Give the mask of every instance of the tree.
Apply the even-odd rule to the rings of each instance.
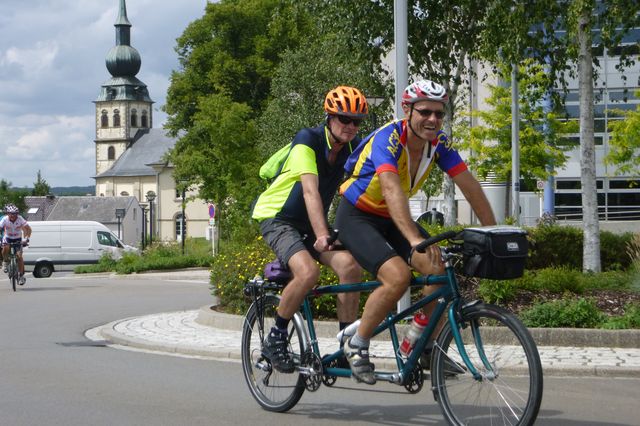
[[[236,226],[229,226],[229,222],[240,223],[242,217],[248,219],[251,201],[256,197],[258,188],[257,173],[259,156],[256,150],[258,139],[254,121],[261,113],[268,96],[273,75],[286,48],[296,47],[312,22],[311,17],[293,1],[267,0],[223,0],[217,3],[208,3],[203,17],[191,23],[177,40],[177,51],[182,69],[173,72],[164,109],[169,115],[166,127],[173,136],[178,136],[179,140],[167,159],[175,166],[174,175],[175,180],[199,185],[200,198],[215,201],[226,224],[222,229],[225,237],[229,237],[229,231],[246,228],[246,223]]]
[[[302,43],[298,49],[286,51],[273,79],[270,96],[267,106],[259,120],[260,140],[260,150],[264,158],[269,156],[286,143],[291,141],[296,132],[305,127],[315,126],[324,120],[323,104],[326,93],[331,89],[339,85],[356,86],[365,95],[384,92],[383,76],[372,75],[367,67],[360,66],[363,60],[363,52],[355,47],[351,50],[341,49],[330,55],[326,53],[335,48],[346,35],[330,33],[310,37]],[[361,134],[366,135],[369,130],[373,130],[371,120],[362,124]],[[380,106],[380,111],[385,109],[385,105]]]
[[[598,60],[592,56],[593,46],[611,48],[618,47],[625,35],[632,28],[640,25],[640,3],[636,0],[540,0],[534,3],[516,3],[516,7],[509,9],[491,8],[490,22],[504,21],[502,26],[488,25],[480,50],[485,58],[506,58],[508,62],[517,63],[525,57],[535,58],[539,63],[548,65],[550,74],[566,88],[567,76],[578,77],[580,104],[580,140],[584,238],[583,267],[584,271],[600,271],[600,249],[595,168],[595,150],[593,134],[593,82],[597,69],[592,66]],[[633,63],[633,57],[623,49],[619,58],[618,69],[622,70]],[[511,34],[507,39],[505,33]]]
[[[34,181],[34,187],[30,195],[37,196],[45,196],[50,193],[51,189],[47,182],[42,178],[40,169],[37,173],[36,183]]]
[[[26,210],[26,205],[23,198],[27,195],[25,191],[15,189],[11,188],[11,183],[1,178],[0,183],[0,209],[4,210],[4,206],[8,204],[14,204],[22,211]]]
[[[624,117],[622,120],[610,122],[611,132],[609,142],[609,151],[605,158],[605,162],[617,166],[617,174],[640,174],[640,105],[635,110],[629,111],[616,110],[611,111]],[[635,96],[640,97],[640,91],[638,91]]]
[[[545,180],[551,175],[546,166],[551,162],[557,167],[562,167],[567,158],[563,150],[563,134],[577,132],[576,122],[559,120],[557,113],[546,113],[542,105],[542,100],[549,85],[549,76],[540,64],[535,64],[532,60],[528,60],[520,67],[519,84],[521,121],[519,134],[521,154],[520,159],[521,174],[526,186],[535,188],[535,180]],[[472,115],[480,119],[480,124],[469,129],[468,134],[460,139],[468,141],[459,144],[473,153],[468,162],[482,179],[486,179],[489,174],[493,174],[501,181],[510,181],[512,166],[511,113],[511,91],[509,78],[504,86],[488,85],[491,95],[485,100],[490,109],[472,111]],[[547,122],[547,127],[543,130],[543,122]],[[509,75],[507,71],[502,71],[502,75]]]

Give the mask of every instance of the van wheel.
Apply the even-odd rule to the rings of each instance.
[[[51,276],[53,272],[53,265],[47,262],[44,262],[36,264],[33,273],[34,277],[39,278],[46,278]]]

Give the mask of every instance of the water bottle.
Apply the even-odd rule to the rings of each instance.
[[[417,312],[414,316],[409,328],[400,346],[399,350],[401,354],[408,357],[412,350],[415,343],[422,333],[428,322],[428,318],[423,312]]]
[[[342,344],[349,338],[355,334],[360,323],[360,320],[357,320],[339,332],[336,337],[337,337],[338,341]]]

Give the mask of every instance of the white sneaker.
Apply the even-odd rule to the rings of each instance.
[[[18,284],[22,286],[23,285],[26,283],[26,277],[25,279],[24,274],[22,274],[19,278]]]
[[[7,262],[3,262],[3,271],[4,273],[8,273],[8,264]]]

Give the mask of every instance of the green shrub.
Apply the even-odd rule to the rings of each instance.
[[[582,298],[574,299],[565,298],[560,300],[539,304],[523,312],[520,317],[526,326],[531,327],[559,327],[582,328],[596,328],[605,320],[605,316],[597,307],[594,301]]]
[[[121,274],[127,274],[152,270],[158,270],[179,269],[191,267],[209,267],[212,259],[210,244],[204,238],[196,239],[186,238],[185,243],[185,255],[182,255],[182,245],[176,242],[166,243],[157,243],[147,248],[141,255],[134,253],[124,253],[121,259],[115,261],[108,255],[103,256],[98,264],[78,267],[73,270],[77,273],[114,272]]]
[[[243,295],[244,284],[257,275],[262,276],[265,265],[275,259],[275,255],[262,240],[262,237],[258,237],[248,244],[241,244],[227,243],[219,255],[213,259],[211,272],[212,294],[218,298],[220,305],[227,313],[242,314],[247,310],[250,303]],[[311,305],[315,318],[336,318],[336,295],[326,295],[319,297],[313,298]],[[337,277],[330,268],[321,265],[318,285],[329,285],[337,282]],[[361,295],[361,307],[368,294]]]
[[[514,299],[521,287],[521,280],[495,280],[481,279],[477,291],[480,298],[484,301],[490,303],[496,303],[498,304],[507,302]]]
[[[116,261],[112,258],[110,253],[106,253],[102,255],[97,264],[88,265],[84,265],[74,268],[74,273],[92,273],[109,272],[115,270]]]
[[[625,306],[625,311],[624,315],[610,318],[603,324],[602,323],[602,328],[609,329],[636,329],[640,328],[640,305],[636,304],[630,304]]]
[[[626,290],[631,288],[632,280],[633,275],[631,271],[626,272],[620,271],[607,271],[609,272],[583,274],[582,277],[583,286],[585,289],[602,290],[608,289],[609,290]]]
[[[549,225],[544,224],[533,228],[529,228],[530,252],[527,262],[527,269],[540,269],[554,266],[559,267],[563,266],[582,271],[583,249],[583,233],[581,229],[569,226]],[[617,234],[602,230],[600,235],[602,271],[625,270],[629,268],[632,262],[632,258],[627,248],[634,238],[632,233]]]
[[[535,289],[546,290],[555,293],[562,293],[569,292],[579,294],[583,293],[584,289],[582,281],[582,273],[576,270],[570,269],[567,267],[554,267],[552,268],[547,268],[536,271],[531,276],[532,281],[531,284]]]
[[[528,229],[530,242],[530,253],[527,262],[527,269],[533,270],[556,266],[557,267],[563,266],[578,270],[582,269],[583,238],[581,229],[572,227],[553,225],[551,226],[546,225]]]

